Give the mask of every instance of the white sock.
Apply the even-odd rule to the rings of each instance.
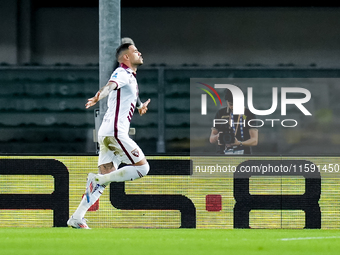
[[[97,190],[92,194],[90,194],[90,203],[87,203],[87,199],[85,195],[83,197],[78,207],[75,212],[74,211],[73,217],[77,219],[82,219],[85,215],[87,211],[99,198],[103,192],[106,186],[102,185],[104,186],[99,186]]]
[[[136,179],[141,178],[147,174],[149,170],[149,165],[147,162],[146,164],[138,166],[133,166],[131,165],[125,166],[119,169],[107,174],[101,175],[102,174],[97,174],[98,182],[100,185],[104,183],[115,182],[117,182],[132,181]]]

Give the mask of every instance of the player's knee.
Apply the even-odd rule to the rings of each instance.
[[[150,167],[147,161],[146,163],[142,165],[136,166],[135,167],[138,173],[140,178],[142,178],[142,177],[147,175],[149,171]]]
[[[142,165],[144,172],[143,176],[147,175],[149,171],[150,167],[148,162],[146,162],[146,163]]]
[[[111,172],[116,170],[117,169],[117,165],[112,162],[104,164],[103,164],[98,167],[100,175],[101,174],[107,174]]]

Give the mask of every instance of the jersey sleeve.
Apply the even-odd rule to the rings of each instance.
[[[127,72],[123,69],[121,68],[117,68],[112,74],[109,80],[109,82],[115,82],[117,84],[117,88],[115,89],[118,89],[128,84],[129,83],[128,76]]]

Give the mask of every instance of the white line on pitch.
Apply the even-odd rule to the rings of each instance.
[[[324,237],[307,237],[291,238],[283,238],[278,240],[284,241],[288,241],[303,240],[321,239],[333,239],[340,238],[340,236],[328,236]]]

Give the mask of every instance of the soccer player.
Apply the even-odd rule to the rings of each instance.
[[[98,140],[100,148],[98,162],[99,174],[89,173],[87,179],[86,191],[78,207],[67,223],[67,225],[76,228],[88,229],[89,228],[84,217],[87,211],[99,198],[106,186],[111,182],[119,182],[130,181],[146,176],[149,170],[149,165],[144,154],[140,148],[128,135],[131,120],[136,106],[140,115],[146,114],[150,100],[149,98],[144,104],[139,99],[138,94],[139,92],[136,77],[136,72],[138,67],[143,64],[142,54],[138,50],[133,43],[123,43],[116,51],[116,58],[120,65],[112,74],[107,84],[98,91],[95,96],[89,99],[85,106],[88,108],[94,105],[100,100],[108,96],[108,108],[104,116],[102,123],[98,132]],[[118,170],[118,166],[122,163],[128,164]]]

